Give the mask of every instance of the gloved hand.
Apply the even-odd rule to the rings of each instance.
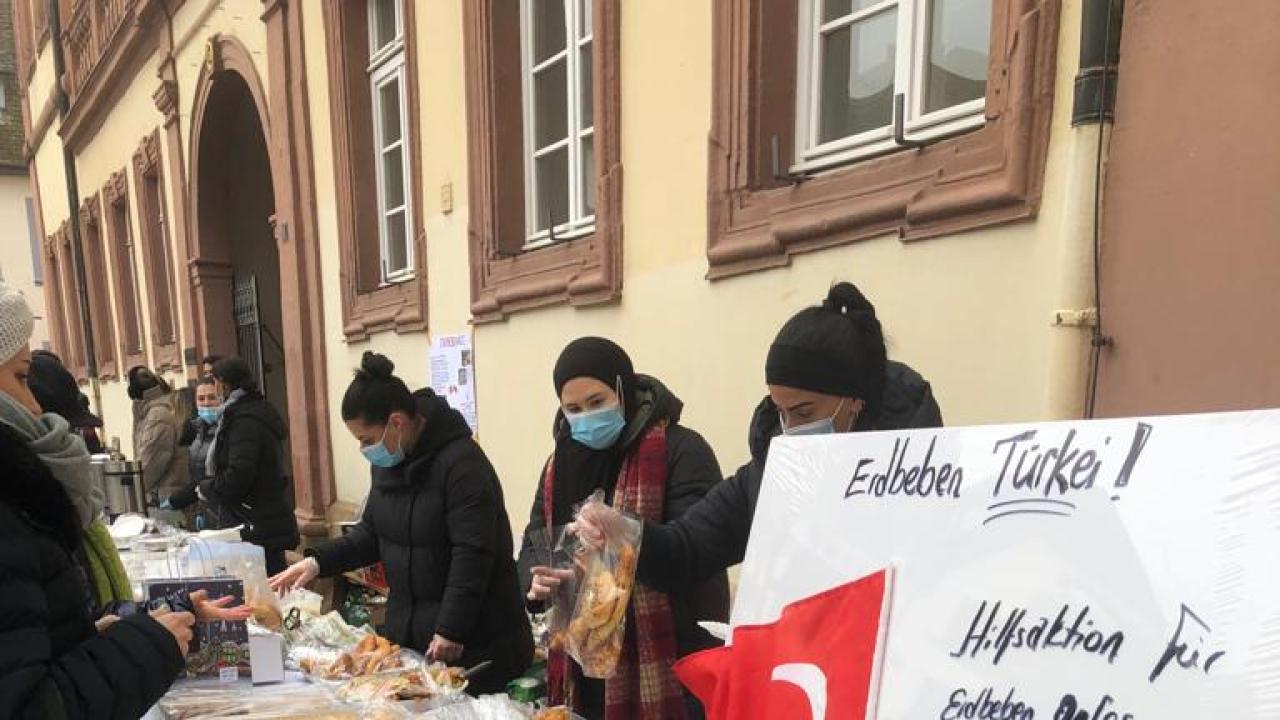
[[[160,503],[159,508],[163,510],[172,510],[174,509],[171,503],[170,499],[167,498]]]

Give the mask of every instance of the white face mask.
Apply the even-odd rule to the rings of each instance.
[[[784,434],[788,436],[801,436],[835,434],[835,419],[841,411],[845,402],[843,398],[831,416],[804,424],[791,427],[787,427],[784,420],[780,417],[783,427]]]

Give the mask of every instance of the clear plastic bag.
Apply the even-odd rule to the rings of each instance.
[[[605,545],[598,550],[582,548],[575,559],[582,571],[575,608],[566,633],[567,650],[588,678],[605,679],[613,675],[622,651],[625,629],[626,610],[629,605],[641,543],[642,526],[639,520],[623,516],[620,521],[605,529]],[[605,495],[598,489],[584,505],[603,504]]]
[[[529,537],[539,564],[556,571],[563,571],[563,577],[555,592],[545,603],[543,618],[546,628],[546,647],[552,651],[565,651],[567,631],[574,612],[577,596],[579,570],[576,561],[583,547],[575,536],[565,532],[565,526],[550,528],[543,526],[533,531]]]
[[[282,615],[278,598],[270,588],[265,567],[265,556],[262,547],[242,542],[229,543],[205,541],[194,537],[189,539],[187,556],[188,574],[198,576],[219,577],[230,576],[244,581],[245,602],[253,608],[253,618],[256,623],[274,632],[280,632],[282,628]]]

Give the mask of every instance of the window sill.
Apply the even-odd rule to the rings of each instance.
[[[590,224],[582,227],[561,231],[557,230],[553,238],[544,231],[530,237],[520,252],[531,252],[587,237],[595,233],[594,219]]]
[[[385,278],[377,289],[383,289],[396,286],[416,280],[416,273],[410,270],[401,275]]]
[[[816,153],[789,168],[792,175],[811,176],[821,173],[843,169],[851,165],[900,152],[909,152],[917,148],[897,144],[892,135],[892,127],[877,132],[874,140],[852,147],[820,154]],[[981,129],[985,123],[985,116],[980,113],[942,122],[909,126],[904,134],[908,143],[932,143],[946,140],[954,136]]]
[[[366,292],[347,292],[343,302],[344,318],[344,336],[348,343],[366,341],[375,333],[390,331],[403,333],[426,330],[425,297],[425,286],[416,275],[387,284]]]

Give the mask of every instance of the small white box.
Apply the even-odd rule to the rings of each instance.
[[[282,635],[268,632],[255,632],[251,631],[249,639],[249,658],[253,685],[281,682],[285,679],[284,666],[284,639]]]

